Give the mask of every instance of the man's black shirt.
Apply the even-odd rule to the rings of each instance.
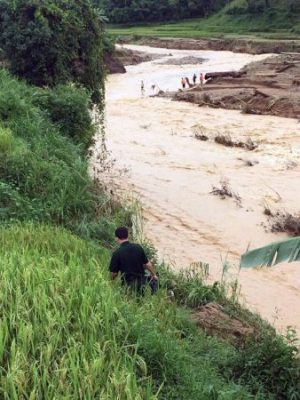
[[[112,258],[110,264],[110,272],[116,273],[120,272],[123,280],[127,283],[129,283],[143,278],[145,270],[143,265],[148,263],[147,257],[143,249],[140,245],[132,243],[127,241],[122,243],[120,247],[113,253]]]

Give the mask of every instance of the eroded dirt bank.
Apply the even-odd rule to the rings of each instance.
[[[282,41],[268,40],[260,39],[262,40],[238,39],[198,39],[176,38],[166,38],[144,37],[138,40],[138,44],[154,47],[170,49],[187,50],[203,50],[226,51],[230,51],[240,53],[257,54],[291,52],[300,52],[300,40],[286,40]],[[128,37],[128,43],[132,41],[132,38]]]
[[[164,54],[148,53],[143,51],[135,50],[137,49],[132,49],[117,45],[114,52],[111,54],[104,54],[104,62],[106,66],[107,70],[109,74],[122,73],[126,73],[126,66],[137,65],[141,63],[146,62],[152,61],[163,57],[168,54]]]
[[[231,75],[216,74],[210,73],[206,74],[208,81],[201,87],[198,85],[188,90],[181,90],[173,94],[173,99],[177,100],[190,102],[202,106],[209,106],[218,108],[233,109],[240,110],[245,113],[252,114],[256,114],[273,115],[292,118],[300,118],[300,53],[294,54],[274,56],[264,60],[253,63],[240,70],[239,74],[235,72]]]

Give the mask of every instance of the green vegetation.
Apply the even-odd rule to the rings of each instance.
[[[251,400],[300,400],[300,366],[293,334],[288,338],[278,336],[272,328],[258,318],[240,307],[236,301],[237,285],[230,286],[231,298],[227,298],[228,288],[223,281],[209,287],[204,283],[202,270],[176,275],[157,262],[155,249],[146,244],[147,250],[160,272],[162,288],[157,295],[138,298],[124,290],[118,281],[110,281],[107,268],[115,225],[130,224],[131,214],[105,194],[98,177],[94,180],[89,176],[87,155],[97,128],[91,118],[91,108],[102,100],[103,72],[100,55],[111,46],[106,36],[102,36],[101,13],[93,10],[88,0],[73,1],[61,0],[17,0],[13,2],[2,0],[0,4],[1,46],[11,71],[37,86],[19,80],[4,69],[0,69],[0,284],[1,310],[0,333],[0,361],[1,371],[0,398],[6,400],[98,399],[109,400]],[[193,322],[191,318],[199,306],[209,302],[218,302],[230,316],[239,317],[255,327],[255,336],[244,337],[235,342],[210,336]],[[172,302],[166,295],[171,286],[175,295]]]
[[[32,87],[11,77],[5,70],[0,70],[0,217],[2,224],[17,221],[33,220],[38,222],[45,221],[64,226],[84,237],[113,242],[113,225],[124,220],[125,212],[112,202],[92,180],[88,173],[88,165],[82,154],[96,129],[92,123],[88,108],[89,102],[86,92],[82,89],[60,86],[52,90]],[[72,108],[75,113],[68,113]],[[117,220],[113,222],[113,214]],[[83,144],[76,144],[79,140]]]
[[[137,37],[142,36],[172,37],[193,38],[235,38],[237,37],[253,39],[299,39],[300,37],[300,5],[298,0],[269,0],[270,6],[266,8],[264,0],[251,1],[241,0],[233,0],[220,11],[206,18],[185,20],[178,22],[171,22],[162,24],[138,26],[111,26],[109,32],[116,36],[129,35]]]
[[[143,399],[202,400],[299,399],[299,367],[293,355],[294,348],[286,345],[282,339],[271,332],[239,349],[230,344],[208,336],[190,321],[189,311],[170,303],[163,289],[155,296],[147,295],[141,299],[125,293],[118,282],[110,282],[107,269],[109,254],[105,249],[79,239],[63,229],[46,226],[16,224],[0,230],[0,276],[2,315],[0,329],[1,397],[8,400],[61,398],[68,399],[118,399],[122,400]],[[167,271],[162,270],[162,281],[165,286],[171,277],[175,282],[177,296],[197,287],[197,303],[201,304],[206,301],[209,290],[195,274],[192,280],[184,276],[177,277]],[[212,300],[222,297],[215,288],[210,295]]]
[[[70,85],[58,85],[51,90],[45,89],[38,91],[36,90],[33,100],[34,104],[46,112],[52,122],[56,124],[61,133],[69,137],[77,144],[83,147],[85,153],[93,143],[93,138],[96,132],[95,127],[92,122],[90,112],[92,105],[91,99],[89,94],[86,90],[77,88]]]
[[[14,1],[0,0],[0,46],[4,51],[9,63],[11,71],[31,83],[40,86],[53,86],[59,83],[66,83],[71,81],[80,83],[93,93],[93,101],[100,102],[101,94],[103,87],[104,71],[101,61],[104,43],[103,21],[100,14],[94,9],[88,0],[57,0],[53,1],[19,0]]]
[[[104,12],[113,23],[131,23],[151,21],[163,21],[173,19],[179,19],[200,16],[205,16],[222,8],[230,0],[162,0],[158,2],[154,0],[93,0],[94,4],[98,7],[104,10]]]

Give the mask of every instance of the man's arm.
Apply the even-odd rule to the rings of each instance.
[[[142,260],[144,268],[148,270],[150,273],[152,278],[156,280],[158,280],[158,278],[156,274],[155,270],[150,260],[148,260],[148,259],[143,248],[140,245],[140,248],[142,252]]]
[[[151,262],[152,261],[148,261],[145,265],[144,263],[144,267],[150,272],[152,278],[156,280],[158,280],[158,278],[156,274],[155,270]]]
[[[119,273],[111,272],[111,279],[114,280],[117,278],[118,274]]]
[[[119,270],[119,264],[118,253],[116,252],[114,252],[111,259],[109,269],[111,273],[111,279],[114,280],[115,280],[118,274]]]

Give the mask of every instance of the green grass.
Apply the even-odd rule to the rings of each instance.
[[[272,40],[295,40],[300,39],[300,9],[294,12],[288,12],[286,4],[280,0],[277,0],[275,6],[266,12],[251,15],[245,11],[235,14],[229,14],[229,9],[233,9],[238,7],[245,8],[245,1],[241,0],[237,0],[232,2],[221,11],[207,18],[187,20],[171,23],[155,24],[151,24],[143,26],[121,27],[113,26],[109,27],[109,31],[112,35],[117,36],[128,35],[164,37],[185,38],[192,38],[196,39],[205,38],[225,38],[229,39],[236,38],[241,38],[261,40],[263,39]]]
[[[155,297],[148,294],[143,298],[138,298],[124,291],[118,282],[110,281],[107,267],[110,256],[108,250],[82,240],[63,229],[44,225],[16,224],[0,230],[0,290],[1,312],[0,335],[0,356],[1,374],[0,395],[4,400],[36,399],[51,400],[55,399],[148,400],[218,400],[279,399],[278,394],[270,384],[270,376],[288,393],[293,393],[294,397],[279,397],[283,399],[299,399],[296,392],[298,383],[295,362],[291,356],[293,350],[280,338],[273,334],[257,340],[243,349],[238,349],[228,343],[209,336],[191,322],[189,309],[170,303],[163,288]],[[199,301],[208,290],[200,279],[188,280],[182,275],[176,282],[182,286],[177,288],[178,301],[182,303],[179,294],[183,289],[184,281],[190,289],[197,284]],[[170,275],[162,270],[162,284],[166,285]]]
[[[122,399],[221,399],[251,399],[246,389],[222,378],[213,359],[218,355],[219,361],[233,351],[231,347],[197,332],[187,320],[186,315],[168,302],[163,291],[157,296],[138,299],[125,294],[117,283],[111,283],[108,278],[107,264],[109,259],[107,250],[82,241],[64,230],[47,226],[15,225],[7,229],[0,229],[0,277],[1,317],[0,332],[1,398],[10,400],[31,399]],[[193,348],[193,340],[197,345],[197,352]],[[160,396],[155,395],[160,389]]]

